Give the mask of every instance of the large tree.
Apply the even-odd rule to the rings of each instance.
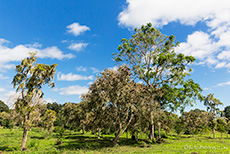
[[[104,117],[98,116],[96,117],[103,119],[105,118],[110,120],[114,125],[115,131],[115,135],[113,145],[114,147],[120,137],[125,131],[131,122],[133,118],[136,111],[136,103],[138,103],[141,95],[142,90],[142,86],[132,81],[130,77],[131,73],[127,66],[121,66],[116,70],[109,69],[111,70],[105,69],[102,73],[101,71],[101,76],[98,76],[94,83],[90,86],[88,94],[85,97],[88,103],[92,105],[91,111],[98,115],[94,112],[100,113]]]
[[[34,55],[36,54],[31,52],[30,57],[23,59],[20,65],[17,65],[15,70],[16,74],[13,79],[12,83],[17,92],[20,93],[20,97],[18,97],[16,103],[15,101],[15,106],[16,110],[20,115],[23,119],[23,139],[21,149],[22,152],[25,148],[25,146],[27,138],[28,131],[31,127],[32,126],[31,121],[32,120],[30,115],[36,108],[37,103],[38,105],[40,99],[43,95],[43,93],[41,89],[43,85],[47,84],[51,86],[52,87],[54,87],[53,78],[54,80],[54,75],[56,71],[56,68],[57,64],[48,65],[44,64],[35,63],[37,59],[38,58]]]
[[[175,108],[179,107],[183,107],[187,104],[193,103],[187,98],[195,98],[192,96],[197,96],[201,90],[198,84],[194,83],[191,79],[185,82],[185,77],[188,76],[191,71],[189,65],[195,61],[195,58],[191,56],[185,56],[182,54],[176,54],[174,51],[175,47],[178,47],[179,43],[175,39],[173,35],[169,36],[163,35],[159,30],[152,27],[151,22],[145,26],[143,26],[139,29],[135,29],[131,39],[122,39],[122,44],[118,48],[119,52],[114,54],[115,61],[123,63],[127,63],[131,68],[134,75],[138,78],[143,81],[147,88],[148,97],[145,98],[149,100],[149,121],[151,126],[150,133],[150,139],[154,139],[154,114],[157,110],[163,106]]]

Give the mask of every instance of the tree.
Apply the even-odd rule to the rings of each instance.
[[[90,86],[89,90],[88,95],[85,96],[88,103],[89,103],[94,107],[90,108],[95,112],[100,111],[103,113],[106,113],[106,116],[111,120],[109,121],[114,122],[115,134],[113,146],[115,146],[120,137],[125,131],[131,122],[134,116],[136,110],[135,103],[139,102],[140,94],[142,92],[141,87],[136,83],[132,81],[130,77],[131,73],[129,68],[125,65],[126,66],[121,66],[116,70],[109,69],[111,70],[105,69],[102,73],[101,71],[101,76],[98,76],[94,83]],[[96,108],[94,106],[96,102]],[[101,117],[102,119],[106,117]]]
[[[220,111],[219,108],[216,108],[220,105],[222,105],[222,104],[219,99],[214,98],[214,94],[210,93],[212,94],[207,95],[204,99],[204,105],[207,106],[207,111],[209,111],[211,115],[211,125],[210,123],[213,133],[213,137],[215,140],[215,130],[217,126],[217,120],[216,122],[218,112]]]
[[[218,118],[217,121],[217,131],[221,132],[221,138],[223,138],[223,133],[226,132],[227,122],[226,124],[226,119],[224,118]]]
[[[43,118],[43,125],[45,129],[46,127],[47,131],[47,138],[50,132],[51,134],[53,130],[53,124],[56,119],[56,112],[52,110],[47,110]]]
[[[9,112],[9,108],[4,102],[0,100],[0,112],[4,112],[2,111],[6,112]]]
[[[114,54],[114,60],[122,63],[126,63],[130,66],[134,76],[138,78],[143,81],[147,88],[148,97],[149,110],[149,114],[151,129],[150,139],[154,139],[154,113],[158,108],[163,106],[175,108],[179,107],[183,107],[188,104],[192,104],[189,98],[193,98],[198,96],[201,89],[198,84],[194,83],[191,79],[185,82],[185,77],[188,76],[190,71],[192,70],[187,67],[196,60],[191,56],[185,56],[182,54],[176,54],[173,48],[178,47],[179,43],[175,41],[175,36],[166,36],[161,34],[159,30],[152,27],[151,22],[145,26],[143,26],[139,29],[134,29],[135,33],[130,40],[126,39],[122,39],[122,44],[118,46],[119,52]]]
[[[22,152],[25,148],[25,146],[27,138],[28,131],[31,127],[32,126],[31,121],[31,116],[30,118],[31,113],[35,110],[37,104],[41,103],[40,102],[40,98],[42,98],[43,94],[42,90],[41,89],[43,85],[47,84],[51,86],[53,89],[54,85],[53,81],[56,70],[56,68],[57,64],[48,65],[44,64],[35,63],[37,59],[38,58],[34,55],[36,54],[31,52],[30,57],[23,59],[20,65],[17,65],[15,70],[16,74],[13,79],[12,83],[17,92],[20,93],[20,96],[15,103],[15,108],[18,113],[22,116],[23,120],[23,139],[21,149]]]
[[[230,117],[230,106],[226,106],[224,109],[224,114],[225,116],[229,121]]]

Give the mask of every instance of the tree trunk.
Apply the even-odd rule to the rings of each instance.
[[[152,119],[151,120],[151,127],[150,136],[150,140],[153,140],[154,138],[154,123]]]
[[[138,141],[138,132],[137,130],[136,141]]]
[[[101,128],[98,128],[98,139],[100,139],[100,134]]]
[[[27,139],[28,130],[24,128],[23,131],[23,139],[21,149],[21,151],[25,150],[25,147]]]
[[[160,133],[161,127],[160,122],[158,125],[158,130],[159,140],[161,137]]]
[[[215,135],[215,129],[213,129],[213,138],[215,139],[216,138]]]
[[[119,138],[119,134],[118,133],[115,137],[113,142],[113,146],[116,146],[117,142]]]
[[[82,134],[84,134],[84,124],[82,124]]]
[[[151,120],[150,118],[151,122],[151,123],[150,127],[151,125],[150,136],[150,140],[153,140],[154,138],[154,122],[153,117],[154,119],[153,114],[153,112],[151,112],[151,117],[150,115]]]

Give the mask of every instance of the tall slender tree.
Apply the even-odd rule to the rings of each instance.
[[[211,115],[211,127],[213,132],[213,136],[214,140],[216,138],[215,135],[215,130],[217,127],[217,123],[216,118],[217,120],[217,115],[220,111],[218,107],[220,105],[222,105],[222,102],[218,99],[215,98],[213,93],[209,94],[204,98],[204,105],[207,106],[207,111],[209,111]]]
[[[121,63],[126,63],[130,66],[133,73],[136,77],[143,81],[147,88],[148,97],[149,114],[151,129],[150,139],[154,139],[154,112],[156,112],[157,108],[163,106],[159,103],[163,103],[166,107],[170,105],[168,103],[172,102],[171,107],[185,106],[187,104],[191,104],[192,102],[187,100],[188,96],[189,97],[197,96],[200,90],[201,90],[198,84],[190,81],[185,81],[185,77],[192,71],[188,66],[195,61],[195,58],[191,56],[185,56],[182,54],[176,54],[174,51],[175,47],[178,47],[179,43],[175,39],[173,35],[169,36],[163,35],[159,30],[152,27],[151,22],[145,26],[143,26],[139,29],[135,29],[131,39],[121,39],[122,44],[118,46],[119,53],[114,53],[114,60]],[[188,91],[189,95],[185,95]]]
[[[51,86],[53,89],[54,85],[53,81],[56,70],[56,68],[57,64],[48,65],[44,64],[35,63],[37,59],[38,58],[34,55],[36,54],[31,52],[30,57],[23,59],[20,65],[17,65],[15,70],[16,74],[13,79],[12,83],[17,92],[20,93],[20,96],[15,103],[15,106],[16,110],[20,115],[23,119],[23,137],[21,149],[22,152],[25,148],[27,137],[28,132],[32,125],[31,122],[31,116],[30,118],[31,113],[35,110],[36,106],[39,102],[39,100],[43,95],[43,93],[41,89],[43,85],[47,84]]]

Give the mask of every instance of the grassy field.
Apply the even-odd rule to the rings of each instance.
[[[153,144],[149,147],[147,147],[148,143],[142,140],[138,143],[126,138],[126,134],[123,135],[119,141],[117,147],[111,147],[112,143],[113,135],[103,135],[102,139],[97,139],[97,136],[88,133],[83,135],[81,133],[72,131],[66,131],[62,139],[63,143],[59,145],[56,145],[58,138],[57,134],[53,133],[51,137],[45,139],[46,133],[45,131],[41,132],[39,128],[33,128],[28,135],[28,139],[26,145],[27,150],[21,153],[42,153],[42,154],[49,153],[62,153],[66,154],[77,153],[89,153],[93,154],[102,153],[121,153],[146,154],[150,153],[157,154],[190,154],[194,152],[201,154],[217,154],[221,153],[225,154],[230,153],[230,138],[228,139],[225,134],[223,139],[220,138],[220,134],[217,132],[217,139],[212,139],[212,134],[191,136],[187,135],[183,135],[179,138],[175,135],[171,134],[164,143],[158,144]],[[22,129],[6,129],[0,128],[0,153],[20,153],[20,149],[22,138]],[[139,147],[145,144],[146,143],[145,147]],[[143,139],[147,137],[144,135]]]

